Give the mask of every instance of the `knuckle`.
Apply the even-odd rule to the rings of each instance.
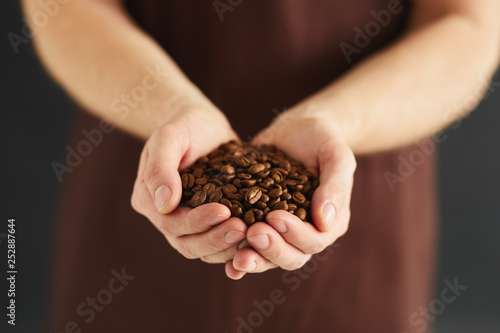
[[[191,247],[187,246],[186,245],[183,241],[179,242],[177,247],[177,251],[185,257],[185,258],[190,259],[197,259],[200,257],[196,255]]]
[[[267,252],[265,256],[265,257],[271,261],[273,261],[282,257],[282,250],[278,247],[271,247]]]
[[[146,184],[150,187],[157,182],[161,173],[161,166],[156,164],[151,164],[147,166],[147,167],[144,174],[144,180]]]

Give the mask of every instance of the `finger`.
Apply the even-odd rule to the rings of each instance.
[[[277,268],[278,265],[266,259],[254,249],[250,248],[245,248],[237,251],[233,259],[232,264],[233,269],[241,272],[248,273],[261,273],[271,269]]]
[[[239,271],[234,268],[232,264],[232,261],[230,261],[225,264],[225,269],[226,275],[230,278],[234,280],[239,280],[247,273]]]
[[[226,220],[230,217],[230,211],[226,206],[216,203],[211,203],[199,206],[193,209],[185,207],[180,207],[171,213],[166,215],[159,213],[150,197],[149,192],[147,188],[142,180],[137,179],[134,186],[134,192],[132,198],[132,205],[136,211],[147,217],[159,231],[168,237],[177,237],[205,232],[214,226]]]
[[[319,160],[319,171],[320,177],[319,181],[320,185],[315,191],[311,203],[311,215],[316,227],[322,232],[328,232],[332,227],[335,216],[342,210],[348,208],[350,200],[353,182],[353,177],[356,166],[355,158],[350,149],[336,143],[325,142],[320,148],[317,155]]]
[[[233,259],[238,249],[238,245],[236,244],[225,250],[210,255],[204,256],[203,255],[200,259],[204,262],[212,264],[223,263],[225,263]]]
[[[307,254],[314,254],[322,251],[335,240],[335,236],[331,232],[325,233],[320,232],[313,224],[302,221],[298,217],[283,210],[277,210],[271,212],[267,215],[266,220],[281,236],[285,241]]]
[[[233,217],[204,233],[184,236],[171,240],[175,248],[185,256],[191,259],[199,258],[217,253],[233,246],[245,238],[247,229],[246,225],[242,220]]]
[[[148,142],[148,157],[143,176],[144,181],[155,204],[156,208],[160,213],[165,214],[169,213],[177,207],[180,201],[182,193],[181,179],[178,170],[180,162],[187,150],[186,137],[182,126],[164,126],[153,134]]]
[[[292,245],[286,242],[274,228],[265,223],[260,222],[253,225],[247,230],[247,239],[250,244],[260,255],[274,264],[286,270],[293,270],[299,268],[308,260],[306,254]],[[238,261],[238,252],[233,261],[239,266],[234,268],[244,268],[239,264],[250,264],[250,263]],[[260,269],[259,264],[263,264],[261,261],[257,261],[256,271]],[[246,249],[241,249],[245,252]]]

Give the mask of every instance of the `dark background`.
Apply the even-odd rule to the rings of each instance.
[[[50,258],[54,227],[58,181],[51,167],[53,161],[62,159],[74,115],[72,103],[43,70],[33,50],[32,42],[20,45],[18,55],[14,52],[7,38],[9,31],[21,35],[22,19],[17,0],[0,1],[1,29],[1,85],[0,140],[2,160],[0,164],[0,259],[1,279],[0,332],[43,332],[48,309]],[[439,181],[442,216],[439,263],[439,275],[436,281],[436,298],[441,293],[444,278],[452,281],[457,276],[459,283],[469,287],[455,302],[447,306],[434,322],[435,332],[500,332],[500,132],[498,128],[500,121],[500,86],[459,127],[447,131],[448,139],[439,146]],[[16,328],[5,328],[5,313],[6,299],[5,268],[6,240],[1,236],[6,233],[7,218],[16,218],[17,260],[18,271],[16,300],[17,304]],[[500,74],[493,80],[500,83]]]

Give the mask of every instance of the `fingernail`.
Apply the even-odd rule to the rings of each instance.
[[[214,215],[216,216],[211,216],[208,221],[208,223],[211,227],[212,226],[216,225],[226,220],[230,217],[226,215]]]
[[[268,248],[270,244],[270,242],[269,238],[267,234],[263,234],[265,235],[257,235],[250,238],[248,240],[253,247],[260,250],[264,250]]]
[[[156,207],[159,212],[164,212],[168,206],[172,196],[172,191],[169,186],[163,185],[157,188],[155,192],[155,203]]]
[[[241,241],[238,246],[238,249],[246,248],[250,247],[250,245],[246,239],[242,241]]]
[[[272,222],[271,224],[274,226],[275,230],[276,230],[281,233],[285,233],[288,230],[287,227],[286,223],[282,220],[273,220],[267,222]]]
[[[241,232],[232,230],[231,230],[227,232],[226,233],[224,236],[224,241],[227,243],[232,244],[243,239],[245,236],[245,234]]]
[[[248,266],[243,269],[243,271],[250,272],[254,271],[257,265],[255,261],[254,261],[248,265]]]
[[[330,230],[333,224],[333,222],[335,215],[335,210],[334,206],[330,203],[328,203],[324,205],[322,214],[324,218],[327,229],[328,230]]]

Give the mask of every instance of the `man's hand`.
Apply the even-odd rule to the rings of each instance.
[[[350,215],[350,200],[356,163],[353,153],[338,135],[334,123],[303,111],[295,110],[283,114],[268,128],[261,132],[253,141],[257,144],[272,144],[282,149],[291,157],[303,162],[310,171],[319,176],[320,184],[312,198],[311,209],[313,225],[302,221],[294,215],[284,211],[273,211],[266,216],[267,224],[261,222],[253,225],[247,231],[247,246],[241,245],[233,260],[226,263],[226,274],[233,279],[239,279],[246,273],[262,272],[277,267],[287,270],[294,270],[303,266],[314,254],[322,251],[347,231]]]
[[[226,206],[216,203],[207,204],[196,208],[178,207],[182,193],[181,181],[179,171],[190,165],[198,158],[203,156],[223,143],[238,138],[231,128],[226,118],[217,110],[195,109],[184,108],[166,124],[157,129],[146,143],[141,155],[138,172],[131,200],[132,206],[139,213],[146,216],[176,250],[189,259],[199,259],[211,263],[224,263],[232,259],[237,250],[237,243],[245,238],[246,226],[240,219],[230,217],[230,211]]]

